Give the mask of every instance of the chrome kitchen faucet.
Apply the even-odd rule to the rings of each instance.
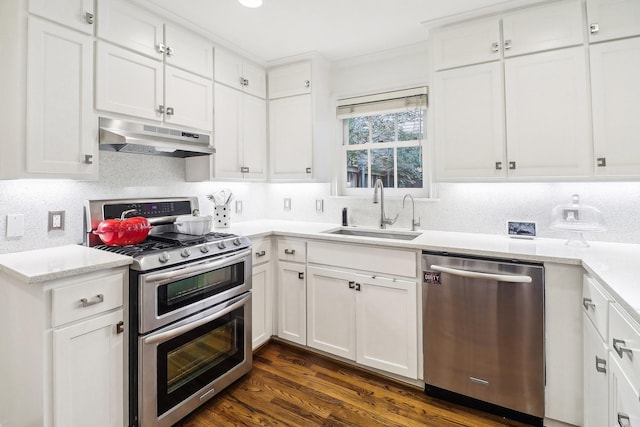
[[[387,225],[391,225],[395,223],[397,219],[399,214],[398,214],[392,219],[386,217],[384,209],[384,193],[383,189],[384,189],[381,179],[376,179],[374,186],[374,192],[373,203],[375,204],[380,203],[381,212],[380,215],[380,228],[385,229]],[[378,200],[378,189],[380,189],[380,197]]]

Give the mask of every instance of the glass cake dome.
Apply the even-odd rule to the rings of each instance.
[[[578,194],[573,194],[571,198],[571,203],[557,205],[552,209],[551,224],[551,229],[566,230],[575,232],[566,243],[567,245],[583,247],[588,247],[589,245],[584,238],[583,232],[594,231],[603,231],[607,229],[601,212],[596,208],[592,206],[579,203],[581,202]]]

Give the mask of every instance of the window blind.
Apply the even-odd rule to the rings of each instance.
[[[372,115],[377,114],[397,112],[419,109],[425,110],[427,106],[428,87],[414,88],[366,96],[342,99],[337,101],[337,106],[336,113],[338,119],[345,119]]]

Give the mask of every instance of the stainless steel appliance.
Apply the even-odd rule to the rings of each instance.
[[[544,414],[544,269],[542,265],[515,261],[497,260],[424,252],[422,257],[423,281],[423,343],[425,390],[428,394],[453,399],[535,425],[541,425]]]
[[[197,198],[163,198],[135,200],[94,200],[85,202],[85,243],[95,248],[132,256],[126,306],[128,354],[129,427],[164,426],[172,425],[250,370],[252,365],[251,338],[251,254],[249,238],[213,232],[195,236],[177,233],[174,223],[177,217],[199,210]],[[153,227],[147,239],[140,244],[121,247],[103,245],[92,232],[102,220],[120,217],[121,213],[128,210],[136,210],[137,214],[148,218]]]

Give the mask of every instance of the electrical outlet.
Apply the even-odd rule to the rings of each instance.
[[[286,211],[290,211],[291,209],[291,198],[284,198],[284,210]]]
[[[48,211],[48,231],[57,230],[64,230],[65,215],[65,211]]]

